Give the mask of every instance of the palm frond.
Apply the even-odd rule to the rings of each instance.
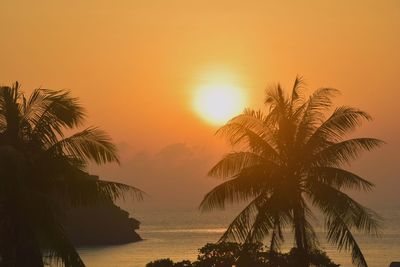
[[[103,131],[99,129],[94,127],[90,127],[67,138],[61,140],[56,143],[49,148],[48,149],[49,152],[61,152],[73,158],[91,160],[98,164],[101,164],[111,162],[115,162],[119,163],[119,159],[117,154],[117,150],[116,146],[112,143],[111,138]]]
[[[217,135],[227,136],[232,145],[238,144],[240,139],[236,137],[241,135],[243,130],[248,130],[258,135],[259,136],[264,138],[264,140],[268,142],[272,135],[269,128],[268,122],[264,119],[262,113],[261,115],[253,111],[245,110],[245,113],[237,116],[228,121],[228,123],[223,126],[217,131]]]
[[[340,92],[336,89],[330,88],[320,88],[314,92],[306,103],[305,108],[302,119],[299,123],[296,138],[296,142],[298,146],[305,143],[317,127],[317,125],[322,123],[324,118],[324,112],[331,107],[332,103],[332,97]]]
[[[64,127],[71,128],[79,126],[83,121],[85,117],[84,109],[80,104],[78,98],[72,97],[70,92],[65,90],[60,90],[38,89],[33,93],[41,96],[39,97],[32,96],[27,104],[39,106],[41,107],[37,109],[32,108],[30,119],[37,129],[40,129],[41,124],[57,123]],[[27,110],[31,109],[29,105]]]
[[[270,105],[271,109],[279,110],[281,112],[285,111],[288,106],[289,101],[285,95],[283,90],[280,84],[278,83],[273,87],[266,90],[266,95],[264,103]]]
[[[242,114],[238,115],[229,121],[232,121],[236,119],[237,117],[239,120],[242,115],[251,117],[258,120],[262,122],[266,122],[266,121],[268,117],[263,111],[259,109],[245,108]],[[250,117],[249,119],[251,119]]]
[[[368,267],[367,262],[355,238],[351,232],[351,230],[346,223],[338,213],[336,216],[331,216],[327,221],[326,225],[328,230],[327,235],[328,242],[337,245],[339,251],[343,250],[351,250],[352,259],[352,263],[360,267]]]
[[[291,98],[290,109],[290,116],[292,117],[296,117],[294,116],[298,111],[299,107],[301,106],[304,101],[304,97],[302,93],[302,89],[304,89],[304,80],[302,76],[297,76],[295,80],[293,85]]]
[[[34,122],[38,119],[37,116],[45,111],[46,107],[46,94],[44,94],[43,90],[39,89],[35,89],[30,95],[28,100],[27,101],[24,95],[23,115],[23,119],[28,122],[32,124],[32,126],[34,126]]]
[[[244,239],[244,243],[251,243],[262,242],[265,237],[272,231],[274,230],[275,224],[277,222],[277,213],[273,212],[274,208],[270,202],[271,198],[267,198],[262,200],[257,206],[257,212],[255,217],[252,223],[245,240]]]
[[[1,123],[0,127],[5,134],[10,138],[15,139],[19,136],[19,124],[21,119],[20,112],[20,105],[18,101],[21,96],[19,89],[19,85],[17,81],[12,87],[1,87],[0,94],[0,123]]]
[[[370,151],[384,144],[384,142],[378,139],[372,138],[355,138],[336,143],[334,143],[315,154],[309,163],[313,166],[338,166],[342,164],[348,164],[359,156],[361,152],[366,151]]]
[[[264,170],[263,166],[256,166],[250,168],[244,169],[237,175],[233,179],[226,181],[215,187],[215,188],[205,195],[200,205],[200,209],[203,211],[208,211],[216,209],[224,209],[226,204],[231,204],[243,202],[247,201],[253,198],[258,195],[268,187],[268,182],[269,174]]]
[[[279,250],[281,244],[284,240],[282,228],[286,227],[289,223],[293,222],[293,218],[291,215],[289,210],[281,209],[280,204],[276,201],[274,193],[267,198],[264,198],[262,202],[257,205],[257,214],[253,222],[250,230],[246,238],[245,242],[247,243],[262,242],[271,232],[270,250],[275,251]]]
[[[126,200],[125,199],[128,195],[134,200],[141,201],[146,194],[138,188],[128,185],[116,182],[113,182],[99,179],[99,177],[95,175],[91,175],[83,171],[72,168],[73,169],[64,168],[61,175],[57,175],[51,174],[49,178],[49,183],[53,185],[52,187],[56,189],[58,200],[67,205],[72,207],[93,205],[105,203],[114,202],[118,199]]]
[[[309,179],[313,178],[318,180],[326,184],[334,187],[337,189],[354,189],[368,191],[372,189],[374,185],[370,182],[355,174],[349,171],[343,169],[332,167],[317,167],[311,169],[310,172]]]
[[[273,252],[278,252],[282,243],[284,242],[284,238],[282,228],[282,224],[278,216],[274,218],[274,223],[272,233],[271,232],[270,251]]]
[[[381,227],[382,220],[379,215],[358,203],[346,194],[335,188],[319,182],[312,182],[310,192],[309,190],[309,195],[314,204],[325,214],[329,217],[335,215],[342,217],[350,227],[355,227],[356,229],[365,233],[377,236]]]
[[[217,134],[226,137],[232,146],[237,146],[242,144],[247,147],[252,151],[258,154],[263,154],[263,156],[267,158],[275,161],[279,161],[279,154],[276,149],[276,145],[274,142],[273,134],[270,127],[268,126],[268,122],[262,120],[257,116],[253,114],[246,113],[236,117],[231,120],[217,131]]]
[[[326,217],[327,236],[328,242],[337,245],[339,250],[351,250],[353,263],[360,267],[366,267],[368,266],[365,258],[357,242],[352,233],[352,227],[364,231],[364,232],[377,235],[380,225],[379,216],[359,204],[343,193],[331,187],[318,183],[316,183],[310,196],[314,203],[322,210]]]
[[[310,138],[307,145],[311,146],[319,144],[321,140],[325,142],[336,142],[341,140],[345,134],[349,133],[353,130],[360,125],[363,120],[372,120],[371,116],[367,113],[358,109],[350,107],[343,106],[336,109],[330,117],[319,127],[317,129]]]
[[[294,103],[298,98],[299,100],[300,96],[299,90],[301,89],[303,82],[303,77],[299,76],[296,76],[292,90],[292,101],[290,102]]]
[[[80,257],[74,246],[70,242],[61,228],[59,230],[58,236],[52,240],[54,242],[50,242],[51,246],[45,253],[44,256],[46,258],[52,263],[54,263],[58,266],[61,261],[64,267],[84,267],[86,266]]]
[[[63,137],[65,128],[70,129],[81,125],[84,120],[85,116],[84,110],[79,103],[78,99],[71,96],[69,91],[62,90],[56,91],[45,89],[36,89],[26,105],[26,109],[25,120],[31,125],[32,131],[31,136],[43,144],[53,144],[57,142],[58,135],[59,136]]]
[[[212,167],[208,173],[209,176],[217,177],[225,179],[225,178],[229,178],[233,176],[238,174],[241,170],[255,166],[263,165],[266,167],[275,168],[276,164],[272,162],[267,160],[260,156],[254,153],[244,151],[246,152],[233,152],[229,153],[222,158],[217,164]]]
[[[260,194],[247,204],[245,208],[235,217],[219,240],[219,242],[225,242],[229,240],[234,240],[237,242],[244,242],[247,238],[252,228],[252,224],[255,219],[255,215],[256,217],[258,212],[258,207],[265,198],[265,194]]]
[[[114,201],[118,199],[125,199],[127,193],[128,194],[135,200],[140,201],[142,201],[143,200],[145,195],[147,195],[143,191],[135,187],[121,183],[102,180],[98,180],[97,185],[101,195],[107,196],[109,197]]]
[[[86,267],[72,243],[69,240],[62,225],[61,225],[55,220],[46,225],[46,236],[45,243],[48,247],[44,250],[44,257],[52,263],[59,265],[60,261],[65,267]]]

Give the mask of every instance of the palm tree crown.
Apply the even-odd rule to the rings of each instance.
[[[318,246],[318,241],[311,222],[312,215],[311,206],[319,209],[324,216],[328,242],[335,244],[340,249],[351,250],[353,263],[359,266],[368,266],[366,261],[351,231],[356,230],[372,234],[378,234],[380,217],[354,200],[342,191],[350,189],[369,191],[373,187],[372,183],[341,167],[348,164],[363,151],[368,151],[381,145],[382,141],[371,138],[350,138],[346,137],[364,120],[372,120],[369,114],[355,108],[344,106],[337,108],[326,118],[326,114],[332,106],[332,98],[339,91],[329,88],[320,88],[307,98],[303,94],[303,83],[301,78],[296,78],[291,94],[287,97],[279,84],[266,92],[265,105],[270,108],[266,114],[261,111],[248,109],[225,124],[217,133],[226,137],[236,150],[226,155],[209,171],[209,175],[219,177],[225,180],[206,195],[200,206],[203,211],[219,208],[224,208],[227,203],[248,202],[248,204],[231,223],[220,241],[231,239],[243,242],[254,242],[261,241],[269,234],[271,238],[271,250],[277,250],[283,241],[283,228],[293,229],[295,246],[306,253]],[[307,259],[298,266],[308,266]]]
[[[64,132],[73,130],[83,124],[86,115],[77,98],[72,97],[68,91],[60,90],[35,89],[28,99],[19,89],[18,83],[10,87],[0,87],[0,254],[0,263],[6,266],[44,266],[43,258],[61,263],[65,266],[78,267],[85,266],[75,249],[67,238],[62,223],[63,210],[67,207],[104,201],[113,201],[130,191],[136,199],[142,199],[142,192],[138,189],[124,184],[100,180],[86,172],[86,165],[90,161],[100,164],[119,161],[116,148],[107,134],[98,128],[91,127],[67,137]]]

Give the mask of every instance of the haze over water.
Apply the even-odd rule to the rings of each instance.
[[[232,212],[224,212],[205,215],[195,211],[176,211],[160,210],[141,214],[143,225],[139,233],[145,240],[141,242],[118,246],[90,248],[80,248],[79,252],[89,267],[143,267],[147,263],[156,259],[169,258],[175,261],[180,261],[185,259],[196,260],[198,249],[208,242],[216,242],[222,234],[225,228],[236,213]],[[386,220],[385,228],[380,238],[367,237],[362,235],[357,237],[368,261],[370,267],[376,267],[389,266],[390,262],[400,258],[400,232],[399,228],[400,220],[400,211],[383,209],[381,213]],[[336,263],[340,263],[342,267],[352,266],[348,251],[339,253],[335,248],[324,242],[324,235],[321,227],[317,227],[317,232],[322,246]],[[288,235],[285,245],[281,248],[284,252],[292,245],[291,239]]]

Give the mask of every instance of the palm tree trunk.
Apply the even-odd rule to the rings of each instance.
[[[294,231],[296,246],[297,247],[295,256],[296,258],[296,267],[309,267],[310,265],[309,254],[310,247],[309,249],[309,244],[306,229],[305,213],[303,208],[299,208],[294,210]]]
[[[4,222],[3,220],[1,227],[0,259],[0,266],[9,267],[43,267],[44,265],[40,248],[32,232],[26,227],[25,223],[18,222],[12,221]]]
[[[42,253],[38,244],[32,232],[27,228],[22,226],[17,234],[16,262],[15,267],[44,267],[44,261],[43,263]]]

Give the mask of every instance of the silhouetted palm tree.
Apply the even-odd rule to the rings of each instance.
[[[87,163],[91,161],[100,164],[111,162],[119,162],[115,147],[108,135],[99,129],[91,127],[65,138],[65,134],[82,125],[85,117],[84,111],[77,99],[72,97],[68,91],[58,91],[39,89],[33,91],[28,99],[20,92],[18,83],[11,87],[0,87],[0,260],[1,266],[44,266],[44,260],[55,261],[65,266],[78,267],[85,266],[75,249],[68,239],[62,225],[63,210],[67,207],[104,201],[113,201],[129,191],[138,199],[142,199],[142,191],[124,184],[100,180],[85,171]]]
[[[328,241],[337,245],[338,249],[351,250],[353,262],[359,266],[368,266],[366,261],[352,231],[357,230],[372,234],[377,234],[380,218],[372,211],[358,203],[346,194],[344,190],[352,189],[369,191],[374,184],[341,167],[348,164],[363,151],[368,151],[382,144],[380,140],[369,138],[344,138],[365,120],[372,119],[367,113],[351,107],[339,107],[326,119],[325,114],[332,105],[331,97],[338,93],[336,89],[323,88],[316,91],[308,98],[304,97],[301,78],[296,78],[291,95],[287,97],[279,84],[266,92],[265,104],[270,109],[266,114],[260,111],[248,110],[228,122],[217,133],[226,136],[232,145],[239,149],[226,155],[210,170],[209,175],[228,180],[216,187],[205,196],[200,207],[204,211],[225,207],[226,203],[235,203],[245,201],[249,203],[232,222],[220,240],[232,239],[250,243],[262,240],[271,233],[271,250],[277,250],[283,241],[283,228],[288,227],[293,228],[295,245],[300,256],[298,266],[308,266],[307,254],[310,250],[317,247],[317,238],[310,221],[312,217],[311,206],[318,208],[324,214]]]

